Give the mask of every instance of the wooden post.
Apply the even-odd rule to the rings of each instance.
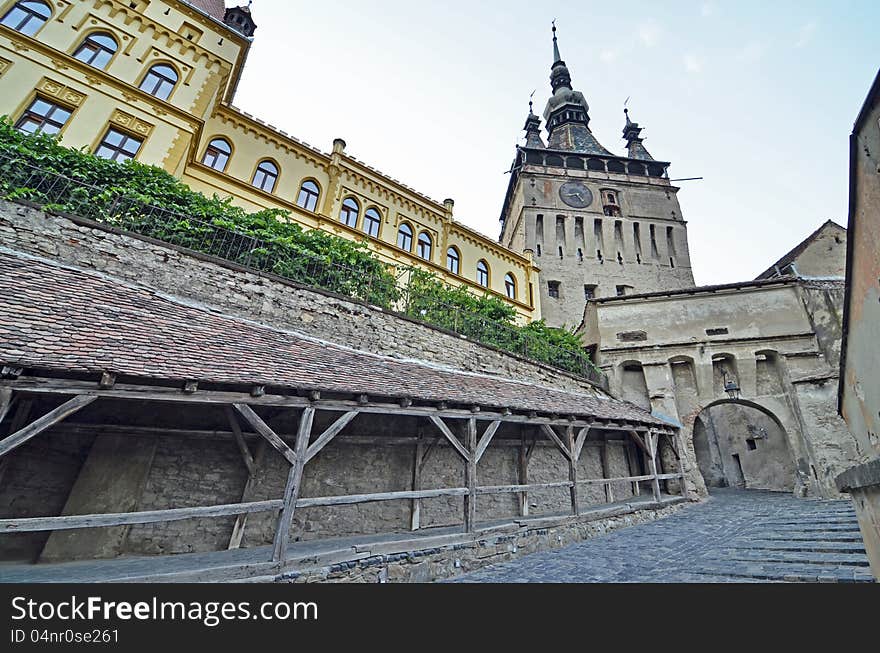
[[[640,468],[638,464],[638,460],[637,453],[634,446],[631,444],[626,444],[626,450],[629,466],[629,470],[630,476],[636,476],[640,475]],[[640,483],[636,481],[632,483],[633,496],[640,496]]]
[[[603,440],[600,452],[602,474],[602,478],[607,479],[611,477],[610,468],[610,462],[608,452],[607,436],[603,436]],[[613,503],[614,501],[613,489],[611,483],[604,483],[604,487],[606,498],[606,503]]]
[[[417,442],[414,453],[412,480],[412,490],[417,491],[421,490],[421,482],[422,460],[424,453],[424,444],[422,436],[420,435]],[[421,499],[416,498],[411,501],[411,531],[417,531],[420,527]]]
[[[530,452],[527,448],[526,443],[525,426],[521,426],[521,444],[519,448],[518,465],[518,485],[528,485],[528,470],[529,456]],[[524,491],[519,493],[519,511],[521,516],[525,517],[529,515],[528,492]]]
[[[300,420],[294,452],[295,460],[290,467],[283,500],[283,508],[279,517],[274,540],[272,562],[283,562],[286,558],[286,552],[297,501],[300,493],[306,457],[315,411],[315,407],[309,406],[303,410]]]
[[[476,480],[477,450],[477,434],[476,417],[470,417],[467,422],[467,448],[469,455],[466,461],[466,465],[465,484],[468,489],[468,495],[465,496],[464,503],[464,519],[465,531],[469,533],[473,532],[475,528],[476,506]]]
[[[690,499],[690,495],[686,480],[684,463],[685,457],[685,453],[684,442],[680,431],[676,431],[675,435],[672,436],[674,445],[678,455],[678,465],[681,476],[680,482],[681,496],[687,499]]]
[[[658,436],[652,431],[648,431],[645,436],[646,442],[649,450],[648,461],[650,473],[652,477],[652,489],[654,500],[660,502],[660,491],[656,458],[658,440]]]
[[[580,514],[578,499],[578,453],[576,446],[574,431],[574,426],[569,425],[566,430],[566,444],[571,454],[569,461],[569,480],[572,484],[570,491],[572,514],[576,516]]]

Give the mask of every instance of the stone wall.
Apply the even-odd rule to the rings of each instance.
[[[52,215],[18,204],[0,201],[0,246],[105,273],[114,277],[155,288],[171,295],[210,305],[232,315],[287,329],[377,354],[424,360],[463,370],[493,374],[593,395],[605,393],[591,382],[545,365],[468,340],[462,336],[441,330],[388,311],[330,293],[302,287],[271,275],[250,272],[236,265],[208,257],[187,253],[166,244],[138,237],[122,235],[95,224]]]

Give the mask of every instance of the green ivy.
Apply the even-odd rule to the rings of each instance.
[[[85,151],[63,147],[55,137],[23,134],[5,118],[0,119],[0,198],[31,201],[51,210],[80,216],[279,275],[304,284],[319,287],[388,308],[402,310],[416,319],[466,335],[472,339],[583,375],[595,371],[574,331],[548,327],[542,320],[522,327],[515,323],[515,308],[491,294],[479,296],[463,287],[451,287],[433,274],[410,268],[404,296],[395,273],[374,256],[365,242],[355,242],[318,230],[306,230],[291,220],[287,212],[273,208],[251,213],[232,204],[232,198],[205,197],[160,168],[131,161],[122,164],[99,158]]]

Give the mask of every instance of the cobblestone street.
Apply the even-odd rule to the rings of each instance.
[[[643,582],[869,582],[873,580],[851,502],[798,499],[788,494],[753,491],[713,490],[710,500],[661,520],[628,528],[561,549],[533,554],[511,562],[492,566],[457,578],[450,582],[530,583]]]

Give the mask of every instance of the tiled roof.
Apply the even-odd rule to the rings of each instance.
[[[222,22],[225,16],[225,4],[224,0],[184,0],[189,4],[218,20]]]
[[[840,225],[829,219],[794,248],[777,261],[757,277],[757,281],[771,278],[778,275],[778,270],[783,270],[794,261],[816,240],[823,230],[829,227],[845,233],[846,229]]]
[[[84,373],[110,372],[121,375],[162,380],[273,386],[301,390],[313,390],[454,403],[659,424],[663,423],[632,404],[604,397],[600,398],[491,376],[458,371],[421,362],[396,359],[358,351],[298,334],[235,318],[91,272],[63,267],[50,262],[0,249],[0,365]]]

